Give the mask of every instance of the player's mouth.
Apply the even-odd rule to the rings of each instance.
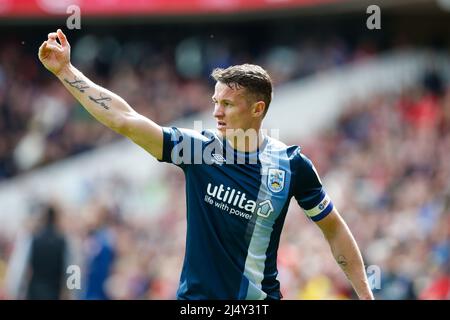
[[[220,129],[224,129],[226,126],[226,122],[222,121],[218,120],[220,121],[217,121],[217,128]]]

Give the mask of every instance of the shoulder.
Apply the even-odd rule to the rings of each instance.
[[[296,152],[300,150],[300,147],[296,145],[288,145],[281,141],[275,138],[268,136],[267,137],[267,149],[273,152],[285,153],[289,158],[293,158],[294,157]]]
[[[204,130],[201,132],[191,129],[175,127],[162,127],[164,135],[170,137],[172,141],[180,141],[184,139],[191,139],[200,140],[205,142],[216,139],[214,132],[210,130]]]
[[[289,153],[290,165],[292,172],[295,176],[299,177],[300,180],[300,184],[322,184],[320,177],[314,164],[312,160],[302,152],[302,149],[298,146],[290,146],[288,150]]]
[[[314,167],[311,160],[307,156],[303,154],[301,146],[297,145],[288,145],[272,137],[268,137],[267,148],[266,148],[268,152],[277,154],[281,157],[286,157],[290,164],[291,170],[303,170],[308,169]]]
[[[296,145],[292,145],[287,147],[286,152],[288,156],[291,163],[291,167],[295,170],[301,170],[299,171],[310,170],[315,170],[313,162],[302,152],[302,148],[300,146]]]
[[[213,130],[204,130],[199,133],[205,141],[220,141],[220,139],[217,135]]]

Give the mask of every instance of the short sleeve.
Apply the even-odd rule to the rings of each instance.
[[[315,222],[319,221],[327,216],[333,210],[333,203],[323,188],[320,178],[312,162],[304,155],[299,150],[294,160],[295,177],[294,186],[294,196],[300,206],[308,217]]]
[[[163,127],[163,150],[161,162],[171,163],[181,167],[188,165],[198,163],[195,161],[202,161],[201,157],[203,146],[207,138],[200,133],[196,131],[188,129],[173,127]]]

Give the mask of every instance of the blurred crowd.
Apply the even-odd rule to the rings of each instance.
[[[336,125],[312,140],[291,142],[303,145],[303,152],[313,159],[328,191],[353,232],[364,256],[370,283],[377,299],[450,299],[450,164],[448,151],[450,147],[450,88],[443,85],[437,73],[429,73],[421,84],[398,93],[387,93],[349,102],[349,106]],[[72,290],[61,297],[80,299],[174,299],[184,254],[186,224],[183,186],[184,180],[181,170],[161,163],[165,171],[165,184],[169,194],[179,195],[165,199],[161,213],[153,217],[142,215],[138,216],[126,211],[120,198],[108,199],[95,195],[77,210],[76,220],[73,212],[61,210],[60,229],[67,239],[70,258],[64,263],[80,265],[82,273],[82,282],[79,290]],[[278,258],[279,276],[284,299],[354,299],[354,293],[332,257],[331,253],[318,228],[304,215],[294,200],[290,207],[282,235]],[[6,266],[14,263],[9,258],[21,247],[20,242],[0,238],[0,277],[4,283],[3,297],[10,298],[6,289],[11,287],[11,277]],[[119,193],[125,193],[128,187],[118,179],[115,186]],[[31,235],[39,224],[35,222],[26,227]]]
[[[166,43],[158,43],[157,39],[151,41],[129,40],[89,34],[72,40],[72,63],[95,82],[122,96],[134,109],[161,124],[165,125],[176,119],[209,109],[212,84],[209,75],[212,69],[250,61],[264,65],[271,74],[276,85],[345,63],[362,59],[372,55],[377,50],[374,42],[362,41],[354,47],[341,38],[332,36],[322,39],[297,37],[278,43],[269,37],[261,37],[265,42],[257,40],[257,46],[242,37],[211,36],[206,39],[199,37],[188,37]],[[97,123],[66,91],[62,84],[41,65],[37,58],[37,48],[25,47],[18,37],[7,39],[0,44],[0,181],[27,171],[105,144],[119,138],[117,134]]]
[[[425,75],[419,85],[405,89],[402,93],[385,93],[362,100],[352,101],[336,126],[311,141],[303,141],[304,152],[314,160],[328,190],[352,230],[363,253],[376,297],[383,299],[450,299],[450,87],[443,83],[439,73],[432,71]],[[317,296],[317,292],[325,293],[330,297],[349,296],[349,289],[336,267],[332,264],[325,246],[320,246],[319,235],[313,235],[313,231],[295,222],[291,215],[286,224],[289,243],[281,247],[280,260],[281,278],[292,287],[291,297]]]
[[[450,89],[436,70],[430,72],[415,86],[398,93],[387,93],[352,101],[336,125],[312,140],[289,142],[301,145],[305,154],[313,160],[330,195],[352,230],[364,256],[376,298],[385,299],[450,299]],[[50,203],[35,210],[15,241],[0,233],[0,298],[38,298],[42,288],[33,275],[40,274],[35,269],[55,268],[51,274],[43,272],[43,278],[54,276],[52,289],[59,298],[72,299],[174,299],[184,255],[185,219],[184,179],[181,170],[161,163],[165,171],[165,189],[178,197],[164,198],[159,215],[135,215],[124,205],[120,197],[106,198],[94,193],[81,207],[67,208],[64,204]],[[273,77],[276,85],[376,54],[377,45],[364,41],[352,46],[338,37],[316,40],[305,38],[275,44],[259,43],[259,50],[249,50],[244,43],[223,42],[217,35],[208,39],[188,38],[156,48],[143,41],[124,41],[90,36],[77,39],[72,48],[73,63],[94,81],[119,94],[137,111],[164,125],[174,120],[209,108],[212,85],[208,75],[212,68],[250,61],[264,65]],[[119,136],[95,122],[39,63],[36,56],[24,50],[17,41],[0,43],[0,181],[32,169],[111,142]],[[278,256],[279,278],[284,299],[344,299],[355,298],[351,288],[336,264],[318,228],[304,216],[297,204],[293,202],[286,220]],[[81,266],[81,286],[67,291],[65,269],[69,265]],[[113,177],[116,194],[127,194],[131,189],[119,178]],[[51,247],[60,259],[38,259],[50,256],[42,243],[55,243],[59,245]],[[41,216],[56,215],[50,225]]]

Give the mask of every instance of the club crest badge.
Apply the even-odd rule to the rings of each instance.
[[[268,170],[268,178],[267,185],[269,190],[275,193],[281,192],[282,191],[284,187],[285,175],[285,171],[283,170],[272,168]]]

